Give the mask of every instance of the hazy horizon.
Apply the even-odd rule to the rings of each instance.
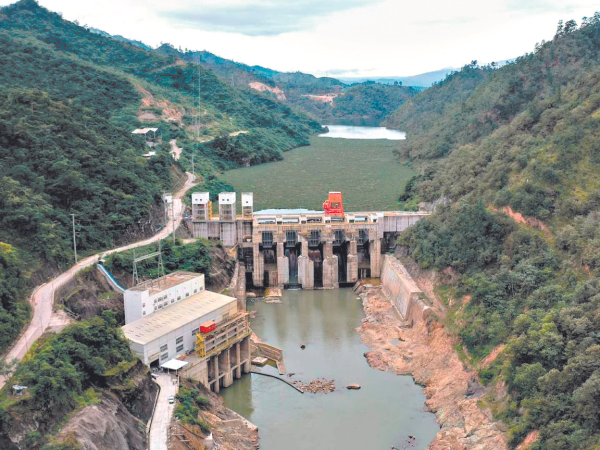
[[[472,0],[445,2],[439,0],[423,3],[389,0],[332,0],[325,2],[314,0],[283,1],[279,0],[180,0],[170,2],[125,0],[104,2],[101,8],[89,1],[59,0],[39,0],[39,4],[62,15],[66,19],[155,47],[167,42],[178,48],[209,51],[219,56],[249,65],[258,65],[284,72],[300,71],[318,76],[349,77],[406,77],[447,68],[460,67],[474,60],[486,63],[514,58],[533,50],[537,41],[553,39],[558,20],[576,20],[579,24],[584,16],[591,16],[599,7],[591,0],[577,0],[566,5],[557,0],[505,1],[489,3]],[[11,0],[0,0],[2,6],[16,3]]]

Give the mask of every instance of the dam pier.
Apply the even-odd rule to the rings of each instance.
[[[361,278],[381,277],[382,255],[395,246],[397,235],[429,213],[425,212],[386,211],[378,212],[344,212],[340,193],[329,193],[336,200],[325,202],[323,212],[304,209],[272,209],[253,212],[253,193],[241,193],[241,214],[237,214],[237,197],[235,192],[224,192],[219,194],[218,214],[213,214],[213,206],[208,192],[192,193],[192,232],[194,237],[221,241],[225,247],[237,247],[240,269],[245,272],[247,285],[257,288],[268,287],[314,289],[332,289],[344,285],[352,285]]]

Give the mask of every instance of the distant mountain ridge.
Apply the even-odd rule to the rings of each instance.
[[[236,87],[250,87],[274,98],[288,102],[311,114],[321,121],[333,121],[342,119],[357,120],[383,120],[405,100],[420,90],[442,80],[457,69],[448,68],[408,77],[364,78],[349,78],[339,79],[332,77],[320,77],[301,72],[282,72],[257,65],[252,66],[221,57],[206,50],[198,51],[185,50],[166,43],[154,49],[138,41],[127,39],[121,36],[113,36],[103,31],[91,28],[92,32],[146,49],[167,56],[176,58],[185,62],[198,64],[214,72],[226,82]],[[377,84],[382,86],[392,85],[399,80],[403,86],[414,86],[414,89],[388,90],[388,86],[375,89],[372,85]]]
[[[395,82],[402,82],[402,85],[420,87],[429,87],[436,82],[438,82],[446,78],[447,75],[459,69],[455,68],[446,68],[435,71],[409,76],[372,77],[340,77],[339,79],[344,82],[349,84],[356,83],[362,83],[368,81],[372,81],[384,84],[392,84]]]

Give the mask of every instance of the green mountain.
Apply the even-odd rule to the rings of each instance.
[[[381,120],[418,92],[416,88],[393,86],[373,82],[359,83],[350,86],[337,79],[329,77],[317,77],[302,72],[284,73],[258,66],[251,66],[225,59],[206,51],[194,51],[177,49],[168,44],[164,44],[155,51],[163,55],[175,57],[187,62],[196,62],[218,74],[225,83],[241,88],[251,88],[303,110],[321,121],[335,121],[341,119],[359,119],[364,118],[376,121]]]
[[[150,235],[162,223],[162,193],[180,182],[194,154],[197,171],[208,176],[218,169],[281,159],[281,152],[308,143],[310,135],[322,129],[316,121],[280,102],[253,90],[235,88],[224,82],[210,70],[89,31],[39,6],[34,0],[24,0],[0,10],[0,197],[0,350],[4,350],[19,333],[28,316],[27,292],[31,285],[43,283],[54,270],[67,267],[72,260],[71,214],[75,214],[78,250],[84,254]],[[148,160],[141,156],[150,150],[143,140],[131,133],[134,128],[157,126],[159,139],[151,149],[157,154]],[[179,161],[172,160],[170,142],[174,138],[184,150]]]
[[[394,84],[394,82],[401,83],[405,86],[427,88],[438,82],[442,81],[450,74],[456,71],[458,69],[450,68],[446,68],[438,70],[410,76],[371,77],[340,77],[339,79],[345,83],[351,84],[358,83],[363,83],[368,81],[372,81],[382,84]]]
[[[400,143],[399,155],[421,169],[421,174],[410,182],[400,200],[409,207],[421,202],[441,205],[434,214],[400,237],[408,252],[422,267],[452,273],[452,280],[439,291],[447,298],[462,299],[450,303],[446,326],[457,334],[490,392],[484,400],[510,428],[511,444],[515,448],[528,434],[539,430],[539,440],[532,445],[536,449],[593,449],[600,443],[600,38],[600,13],[577,25],[574,21],[560,22],[555,38],[537,45],[534,51],[503,67],[478,67],[475,62],[404,103],[387,121],[386,125],[407,131],[407,140]],[[506,385],[509,396],[497,395]]]

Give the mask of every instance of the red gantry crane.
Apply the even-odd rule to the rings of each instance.
[[[344,212],[342,198],[342,192],[329,192],[328,200],[323,203],[323,209],[326,215],[331,216],[344,216]]]

